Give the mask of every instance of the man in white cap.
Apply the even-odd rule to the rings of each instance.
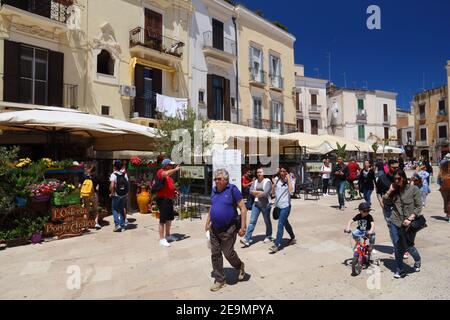
[[[160,214],[159,234],[160,236],[160,245],[164,247],[170,247],[169,241],[174,241],[175,239],[170,235],[171,224],[174,219],[174,205],[173,200],[176,195],[176,191],[174,181],[172,177],[174,174],[181,170],[180,166],[175,167],[175,163],[168,159],[164,159],[161,164],[161,168],[157,172],[156,177],[159,181],[154,185],[159,185],[159,187],[151,186],[157,191],[156,195],[157,197],[156,201]]]

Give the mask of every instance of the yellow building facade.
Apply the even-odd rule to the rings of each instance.
[[[239,34],[238,46],[239,58],[239,101],[240,116],[239,123],[252,127],[264,129],[282,133],[296,132],[296,111],[294,101],[295,76],[294,47],[295,37],[282,29],[242,6],[237,6],[235,10],[237,15]]]
[[[189,43],[189,25],[192,13],[192,1],[147,0],[143,1],[107,0],[54,0],[50,1],[6,0],[1,2],[0,15],[0,62],[0,71],[4,76],[0,84],[0,107],[3,111],[44,106],[64,107],[149,125],[155,117],[156,94],[188,99],[188,78],[189,50],[185,50]]]

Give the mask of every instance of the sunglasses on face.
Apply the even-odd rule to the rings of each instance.
[[[370,209],[366,210],[362,210],[363,213],[370,213]]]

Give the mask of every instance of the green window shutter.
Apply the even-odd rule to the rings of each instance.
[[[365,126],[363,125],[359,125],[358,128],[358,136],[360,141],[365,141]]]
[[[364,108],[364,100],[360,99],[358,99],[358,108],[359,110],[363,110]]]

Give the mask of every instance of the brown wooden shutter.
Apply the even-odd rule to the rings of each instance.
[[[153,73],[153,79],[152,84],[153,88],[153,92],[156,93],[162,94],[162,70],[158,69],[152,69]]]
[[[145,11],[145,40],[148,41],[150,40],[151,47],[156,50],[162,50],[162,15],[146,8]]]
[[[135,77],[134,81],[136,89],[136,97],[134,103],[134,112],[138,112],[140,117],[143,117],[145,113],[145,91],[144,70],[145,70],[144,66],[137,64],[135,67],[134,74],[135,72]]]
[[[224,51],[224,26],[223,22],[214,19],[212,20],[213,36],[213,47],[220,50]]]
[[[9,102],[19,102],[20,74],[20,44],[15,42],[4,40],[4,65],[3,100]]]
[[[316,94],[312,94],[311,96],[312,106],[316,106],[317,104],[317,96]]]
[[[227,121],[231,121],[231,106],[230,87],[230,80],[224,78],[223,80],[224,86],[224,120]]]
[[[213,82],[213,78],[214,76],[210,74],[208,74],[207,77],[207,116],[209,120],[213,120],[214,118],[214,99]]]
[[[63,101],[64,79],[64,54],[59,52],[49,51],[48,72],[48,106],[54,106],[63,107]]]
[[[296,110],[299,111],[300,111],[300,93],[298,92],[296,92]]]

